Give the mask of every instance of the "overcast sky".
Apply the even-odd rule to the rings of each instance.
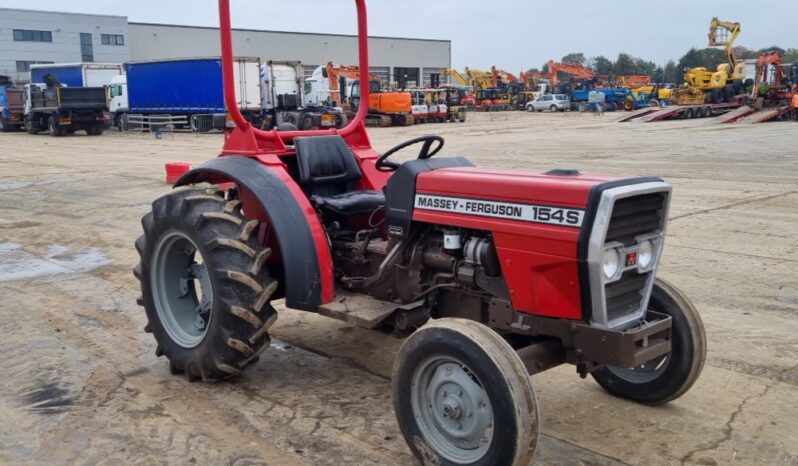
[[[662,64],[668,59],[677,59],[691,47],[706,47],[709,22],[713,16],[742,23],[743,31],[737,44],[754,49],[777,45],[787,48],[798,46],[798,0],[774,0],[770,2],[753,2],[749,0],[640,2],[571,0],[566,7],[560,2],[529,0],[486,1],[482,0],[368,0],[371,35],[452,39],[453,65],[460,70],[465,66],[485,69],[494,64],[510,72],[541,65],[550,59],[558,59],[570,52],[583,52],[588,56],[604,55],[614,60],[619,52],[627,52]],[[234,27],[258,29],[338,33],[355,33],[354,1],[349,0],[231,0]],[[0,0],[0,6],[129,16],[129,21],[209,26],[217,26],[217,2],[213,0],[84,0],[73,2],[58,0]]]

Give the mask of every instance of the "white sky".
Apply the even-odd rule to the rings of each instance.
[[[776,45],[786,48],[798,46],[798,0],[773,0],[766,2],[743,0],[704,1],[670,0],[663,2],[643,2],[570,0],[566,8],[565,2],[530,0],[508,0],[491,2],[482,0],[368,0],[370,34],[384,36],[415,37],[452,40],[453,65],[460,70],[465,66],[484,69],[494,65],[512,72],[531,67],[538,67],[550,59],[558,59],[570,52],[583,52],[588,56],[604,55],[614,60],[619,52],[627,52],[662,64],[669,58],[678,59],[691,47],[705,47],[710,19],[714,16],[742,23],[743,31],[737,44],[755,49]],[[348,0],[231,0],[234,27],[242,28],[333,33],[355,33],[354,1]],[[212,0],[83,0],[68,2],[61,0],[0,0],[0,7],[25,8],[128,16],[130,21],[208,26],[217,26],[217,2]]]

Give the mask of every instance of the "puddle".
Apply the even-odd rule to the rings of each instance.
[[[6,182],[0,183],[0,191],[5,191],[19,189],[31,186],[39,186],[60,183],[70,182],[76,180],[73,178],[55,178],[57,179],[52,179],[37,181],[18,181]]]
[[[4,282],[63,274],[69,274],[86,272],[111,263],[104,253],[95,247],[79,253],[69,254],[70,249],[66,246],[55,244],[48,247],[47,255],[38,256],[22,249],[20,245],[8,242],[0,242],[0,282]]]

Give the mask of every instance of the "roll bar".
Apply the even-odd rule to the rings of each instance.
[[[253,127],[242,115],[237,103],[235,93],[234,62],[230,6],[230,0],[219,0],[220,36],[221,40],[222,62],[225,102],[229,114],[240,132],[251,133],[257,141],[268,141],[283,147],[283,142],[300,136],[304,137],[335,134],[346,136],[362,127],[368,112],[369,92],[369,86],[360,86],[361,98],[361,104],[355,117],[345,128],[337,129],[302,131],[263,131]],[[357,9],[358,29],[359,63],[360,70],[367,73],[369,69],[367,13],[365,0],[355,0]]]

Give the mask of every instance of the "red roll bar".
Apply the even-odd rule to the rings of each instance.
[[[234,62],[230,8],[230,0],[219,0],[220,31],[225,102],[228,112],[237,127],[228,133],[223,153],[250,154],[285,150],[285,141],[291,140],[295,137],[301,137],[338,134],[344,137],[364,128],[365,118],[368,112],[369,85],[360,86],[361,104],[355,117],[345,128],[337,129],[302,131],[264,131],[254,128],[241,114],[235,95]],[[359,70],[369,70],[368,61],[368,38],[367,15],[365,0],[355,0],[357,8],[358,28],[359,62]]]

